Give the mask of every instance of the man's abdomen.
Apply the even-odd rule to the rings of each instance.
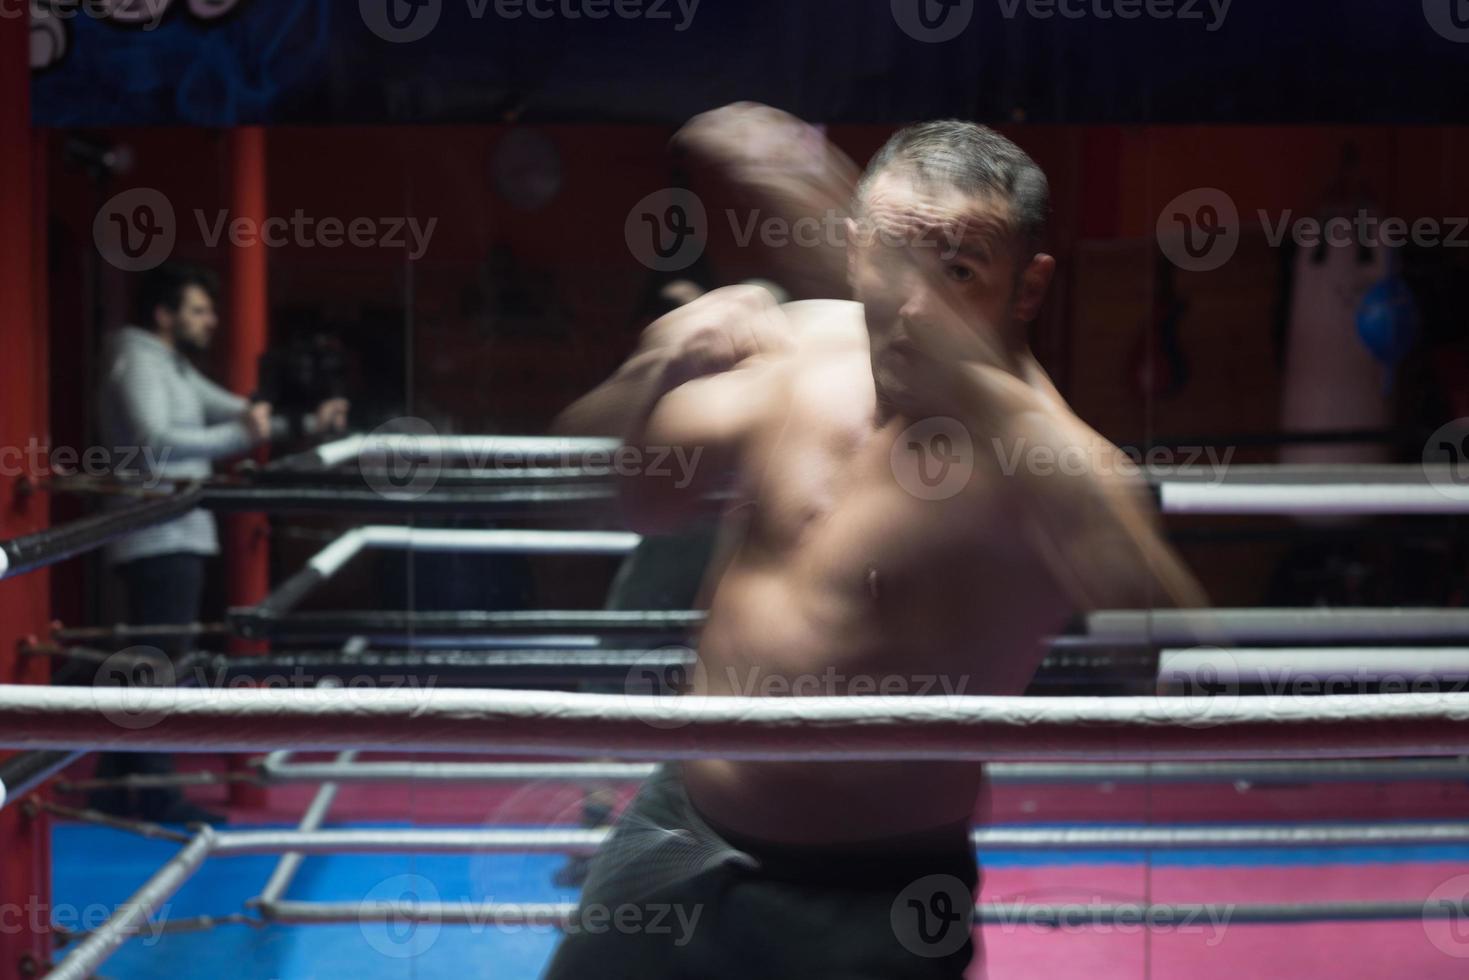
[[[926,638],[911,635],[900,650],[887,641],[890,627],[874,619],[873,609],[829,595],[812,595],[805,584],[778,573],[758,572],[735,566],[722,583],[700,646],[701,669],[696,693],[717,696],[948,696],[967,693],[970,681],[947,670],[947,653],[933,648],[916,655],[912,645]],[[806,763],[699,760],[685,764],[690,799],[710,820],[735,832],[768,840],[795,843],[866,840],[926,830],[972,817],[984,777],[977,763],[917,762]]]

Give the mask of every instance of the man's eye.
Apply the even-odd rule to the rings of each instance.
[[[952,280],[956,282],[965,283],[972,281],[976,275],[973,269],[962,265],[950,265],[947,270],[947,273]]]

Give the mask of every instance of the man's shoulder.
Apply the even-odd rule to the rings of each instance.
[[[149,332],[134,326],[121,326],[109,332],[103,340],[103,358],[112,361],[128,358],[132,359],[145,358],[166,361],[174,355],[173,350]]]
[[[792,327],[798,348],[814,350],[866,350],[869,345],[863,305],[857,302],[838,300],[806,300],[784,304],[781,308]]]

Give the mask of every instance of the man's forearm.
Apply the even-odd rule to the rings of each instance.
[[[634,443],[659,400],[680,382],[671,371],[672,355],[667,349],[650,349],[635,354],[610,379],[563,411],[553,423],[552,433],[563,436],[614,437]]]
[[[968,368],[961,388],[963,401],[950,406],[974,438],[975,467],[1000,480],[1025,524],[1037,535],[1035,542],[1054,574],[1082,608],[1195,607],[1207,604],[1203,590],[1163,535],[1139,467],[1113,445],[1073,417],[1064,417],[1035,389],[1018,378],[995,369]]]

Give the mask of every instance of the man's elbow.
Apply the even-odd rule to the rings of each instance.
[[[621,438],[622,433],[615,431],[616,427],[594,399],[584,398],[570,405],[556,416],[550,425],[550,433],[556,437],[579,438]]]

